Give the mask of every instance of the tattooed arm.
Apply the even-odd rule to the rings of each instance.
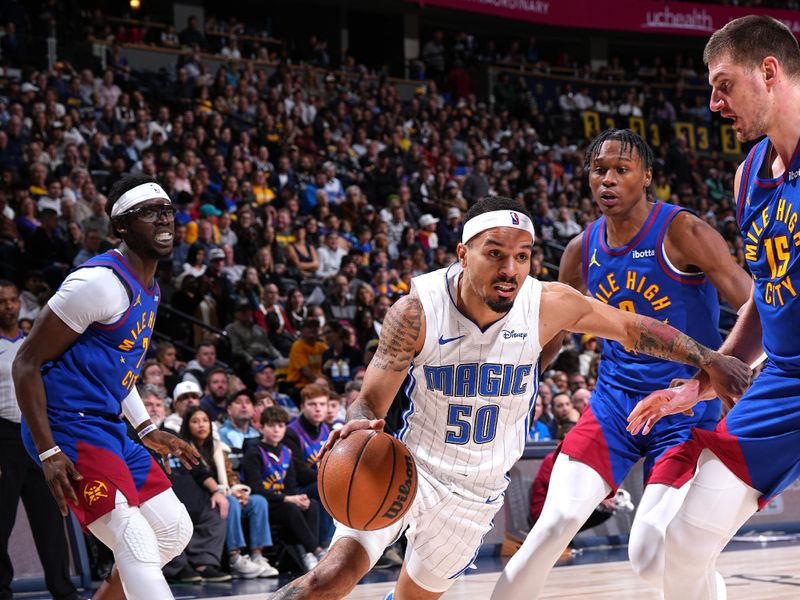
[[[672,327],[654,319],[633,313],[619,310],[594,299],[582,295],[578,291],[557,282],[543,286],[540,314],[540,341],[543,345],[563,329],[575,332],[582,332],[617,341],[630,351],[640,352],[653,356],[694,366],[706,372],[715,390],[722,399],[734,399],[739,397],[749,385],[751,373],[749,367],[737,359],[719,354]]]
[[[382,325],[378,348],[367,368],[360,395],[348,410],[348,420],[360,418],[376,419],[384,416],[406,376],[408,368],[415,354],[421,350],[424,339],[424,314],[421,303],[416,296],[410,295],[400,299],[389,310]]]
[[[422,348],[425,337],[425,321],[423,308],[418,298],[412,294],[401,298],[389,310],[383,322],[377,350],[366,370],[361,392],[347,411],[347,422],[343,428],[332,433],[326,446],[327,451],[339,437],[345,437],[357,429],[371,429],[382,430],[384,425],[383,419],[405,378],[412,359]]]

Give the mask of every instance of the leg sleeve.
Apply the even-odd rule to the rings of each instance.
[[[523,600],[539,597],[547,576],[561,553],[600,502],[611,490],[610,486],[595,469],[560,453],[555,462],[547,495],[542,513],[520,549],[507,564],[494,589],[492,600]]]
[[[744,483],[718,458],[708,448],[701,453],[697,474],[678,513],[666,529],[664,584],[665,597],[686,600],[713,600],[718,597],[720,580],[715,575],[716,561],[722,550],[742,524],[757,510],[761,492]]]

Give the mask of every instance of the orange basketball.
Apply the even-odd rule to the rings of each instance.
[[[412,504],[417,488],[417,474],[415,462],[407,447],[399,440],[385,433],[372,430],[358,430],[336,443],[331,451],[325,454],[318,470],[318,485],[320,498],[325,508],[334,519],[353,529],[366,530],[377,530],[388,526],[399,520]]]

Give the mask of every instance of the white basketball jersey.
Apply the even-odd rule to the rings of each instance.
[[[483,331],[471,320],[460,312],[455,303],[458,278],[462,272],[458,264],[413,278],[413,287],[425,311],[426,337],[422,350],[410,366],[404,390],[410,401],[398,437],[406,443],[414,455],[418,465],[446,484],[488,500],[497,498],[507,487],[506,474],[523,453],[538,384],[540,282],[530,277],[526,278],[510,311]]]

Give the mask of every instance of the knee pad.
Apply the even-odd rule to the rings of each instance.
[[[159,536],[159,550],[161,557],[161,565],[163,566],[181,553],[189,542],[193,534],[193,524],[190,517],[183,504],[181,504],[177,518],[172,527],[172,531],[167,532],[167,540],[162,540]]]
[[[128,553],[140,563],[145,564],[160,564],[158,548],[159,546],[156,536],[144,517],[137,511],[131,514],[123,531],[120,542],[115,550],[115,555]]]
[[[122,498],[118,496],[115,508],[110,512],[91,523],[88,527],[91,532],[113,552],[118,563],[120,555],[129,555],[139,562],[146,563],[158,562],[158,544],[156,536],[153,530],[138,508],[133,508]]]
[[[143,503],[140,508],[143,515],[155,533],[158,541],[158,547],[162,566],[180,554],[191,539],[193,532],[193,525],[190,517],[184,505],[178,500],[173,491],[169,489]]]

